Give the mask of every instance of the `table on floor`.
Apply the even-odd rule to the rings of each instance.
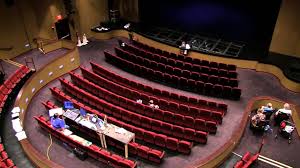
[[[107,148],[105,136],[107,136],[120,142],[124,144],[125,152],[125,158],[128,158],[128,145],[131,141],[135,142],[135,134],[122,128],[110,123],[105,124],[104,125],[102,120],[100,119],[99,118],[96,122],[92,122],[89,118],[90,117],[84,117],[80,116],[80,112],[77,108],[73,110],[67,110],[67,111],[63,113],[63,116],[89,129],[91,129],[97,132],[98,134],[103,148]],[[88,116],[92,116],[91,114],[87,114]]]

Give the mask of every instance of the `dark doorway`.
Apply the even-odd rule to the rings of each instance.
[[[56,22],[55,25],[56,30],[58,39],[64,39],[71,40],[71,35],[69,25],[68,19],[66,18],[64,19],[62,19]]]

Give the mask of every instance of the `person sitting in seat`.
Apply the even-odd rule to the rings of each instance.
[[[154,108],[155,104],[154,106],[154,101],[152,100],[150,100],[148,104],[151,108]]]
[[[263,110],[261,108],[257,110],[257,114],[252,117],[251,120],[252,126],[256,127],[260,125],[261,122],[265,122],[265,118],[266,118],[265,114],[263,114]]]
[[[275,114],[274,118],[276,123],[276,124],[280,124],[283,120],[288,120],[291,115],[292,115],[292,111],[290,109],[290,105],[287,103],[285,103],[283,108],[278,110]]]
[[[143,101],[140,99],[136,100],[137,103],[142,104]]]
[[[263,106],[261,107],[263,111],[263,112],[266,116],[266,120],[270,120],[271,115],[272,115],[274,110],[271,103],[268,103],[267,106]]]
[[[283,108],[278,110],[275,114],[276,116],[280,113],[283,113],[288,115],[289,116],[293,115],[292,114],[292,111],[290,109],[290,105],[287,103],[285,103]]]
[[[266,113],[273,112],[273,108],[271,103],[268,103],[267,106],[262,106],[263,112]]]
[[[66,125],[64,119],[56,113],[57,114],[54,114],[51,118],[51,124],[53,128],[54,126],[54,128],[62,131],[66,128],[67,130],[69,127],[70,126]]]

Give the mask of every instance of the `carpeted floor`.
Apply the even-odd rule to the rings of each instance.
[[[244,113],[244,110],[248,101],[255,96],[270,96],[299,105],[300,102],[295,101],[300,99],[300,94],[297,94],[286,89],[282,86],[276,77],[270,74],[257,72],[249,69],[238,69],[239,76],[238,77],[240,81],[239,85],[242,89],[242,97],[240,101],[225,100],[199,95],[192,93],[178,90],[156,83],[147,80],[133,75],[123,71],[105,62],[104,57],[103,50],[108,50],[113,53],[113,48],[117,43],[117,39],[106,40],[100,41],[92,39],[88,45],[79,49],[82,65],[90,68],[89,61],[92,60],[101,65],[121,75],[133,80],[152,86],[156,88],[163,89],[192,97],[196,97],[226,102],[229,107],[228,112],[223,120],[223,124],[218,127],[218,131],[216,135],[209,135],[207,145],[198,145],[193,147],[191,154],[187,156],[179,154],[169,153],[166,156],[163,163],[159,165],[151,165],[150,163],[138,160],[138,165],[141,167],[145,167],[149,168],[154,167],[165,167],[180,168],[193,163],[197,160],[202,159],[214,152],[230,138],[233,132],[239,125],[240,120]],[[46,155],[46,151],[49,144],[50,143],[49,136],[39,129],[37,123],[33,120],[33,116],[42,114],[47,116],[47,112],[40,102],[53,99],[49,90],[49,87],[56,86],[60,86],[59,81],[54,81],[40,91],[29,105],[25,122],[25,130],[31,143],[37,148],[37,150]],[[106,167],[99,162],[92,159],[81,161],[79,159],[75,159],[74,155],[60,142],[54,139],[49,155],[52,160],[66,167],[72,167],[72,168],[88,166],[89,167]],[[288,148],[281,148],[288,151],[283,154],[275,153],[277,149],[273,149],[273,145],[282,144],[277,142],[286,142],[279,139],[275,142],[268,145],[266,144],[263,150],[263,155],[291,165],[300,165],[296,161],[292,162],[280,159],[289,155],[295,155],[295,153],[289,151]],[[255,151],[261,138],[253,135],[246,129],[244,136],[239,146],[236,150],[237,153],[242,154],[247,150]],[[295,146],[291,149],[299,149],[299,138],[296,137],[294,142],[288,147]],[[226,167],[233,163],[235,158],[232,155],[231,159],[222,166]],[[130,159],[139,159],[135,157]]]

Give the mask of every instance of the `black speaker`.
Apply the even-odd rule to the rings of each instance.
[[[73,152],[75,155],[77,157],[81,160],[85,160],[88,156],[86,152],[78,148],[74,148],[73,151]]]

